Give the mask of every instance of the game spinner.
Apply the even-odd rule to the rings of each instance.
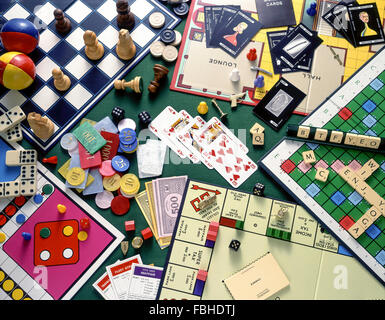
[[[383,154],[364,148],[360,150],[350,149],[346,142],[352,143],[356,147],[362,143],[373,148],[379,147],[378,142],[385,132],[385,49],[381,50],[301,123],[301,125],[331,130],[337,136],[339,130],[346,133],[345,145],[341,147],[283,139],[260,161],[260,165],[302,205],[324,225],[328,228],[337,239],[353,252],[353,253],[383,284],[385,280],[385,212],[383,207],[385,194],[385,158]],[[316,172],[322,168],[328,172],[327,180],[323,182],[315,179]],[[312,161],[306,161],[303,154],[308,151],[315,156]]]
[[[37,162],[37,191],[35,196],[31,197],[18,196],[0,199],[0,300],[48,300],[71,299],[81,287],[121,242],[125,236],[114,227],[71,190],[65,188],[64,184],[47,169]],[[20,146],[16,145],[11,146],[0,140],[0,164],[1,182],[12,181],[16,179],[20,173],[20,167],[6,167],[5,162],[6,151],[15,149],[22,150]]]
[[[116,21],[116,3],[112,0],[95,1],[91,0],[61,1],[44,1],[40,0],[26,1],[4,0],[0,5],[2,24],[13,18],[24,18],[33,22],[40,32],[40,39],[38,47],[29,55],[36,66],[36,76],[32,85],[22,91],[8,90],[2,86],[0,90],[0,110],[5,111],[17,105],[21,107],[25,114],[36,112],[51,119],[55,126],[55,132],[49,139],[43,140],[37,137],[33,132],[25,120],[22,125],[24,136],[37,148],[41,151],[47,151],[51,148],[60,140],[61,136],[67,132],[112,88],[115,79],[120,79],[140,61],[145,57],[152,42],[158,39],[162,30],[175,27],[181,20],[156,0],[128,0],[131,10],[135,17],[135,26],[130,32],[136,47],[136,55],[129,61],[121,60],[115,51],[119,33]],[[99,41],[104,47],[104,55],[98,60],[89,60],[84,51],[84,44],[83,35],[86,30],[94,31]],[[70,19],[72,28],[69,33],[62,35],[56,31],[54,13],[55,7],[63,10],[66,17]],[[56,89],[53,83],[52,68],[59,68],[71,79],[71,87],[66,91],[62,92]],[[150,27],[149,16],[155,11],[162,12],[165,17],[165,23],[163,27],[157,29]],[[1,47],[0,55],[5,52]]]
[[[258,196],[197,181],[188,180],[175,229],[158,295],[158,299],[219,300],[231,299],[232,296],[223,281],[255,261],[264,259],[268,252],[274,257],[290,284],[268,299],[358,299],[365,298],[374,299],[382,297],[385,291],[384,287],[366,271],[364,267],[351,256],[344,247],[340,244],[311,216],[300,206],[293,203]],[[201,204],[210,199],[210,204],[203,208]],[[272,272],[273,279],[277,273]]]

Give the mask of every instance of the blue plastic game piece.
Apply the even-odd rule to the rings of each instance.
[[[162,31],[160,35],[160,39],[163,43],[168,44],[170,44],[174,42],[176,38],[176,35],[174,31],[170,29],[166,29]]]
[[[18,214],[16,217],[16,222],[19,224],[21,224],[25,222],[26,218],[24,214]]]
[[[317,12],[316,9],[317,4],[314,1],[306,11],[309,16],[315,16],[316,12]]]
[[[197,279],[195,283],[195,285],[193,293],[195,295],[200,296],[202,295],[205,283],[204,281]]]
[[[31,240],[32,236],[31,233],[26,232],[22,232],[22,236],[24,239],[25,240]]]
[[[205,247],[212,248],[214,247],[215,242],[211,240],[206,240]]]
[[[122,144],[129,145],[134,143],[136,139],[136,132],[133,130],[129,128],[126,128],[122,130],[119,135],[120,143]]]
[[[43,196],[40,194],[36,194],[33,198],[34,202],[37,204],[39,204],[43,202]]]
[[[113,169],[118,172],[124,172],[128,170],[130,166],[130,163],[128,159],[127,160],[124,156],[116,155],[118,156],[113,157],[111,163]]]
[[[189,5],[186,3],[180,3],[180,4],[174,7],[173,10],[175,14],[181,17],[185,16],[189,11]]]
[[[254,86],[258,88],[260,88],[264,87],[265,83],[264,82],[264,77],[263,75],[259,75],[254,81]]]

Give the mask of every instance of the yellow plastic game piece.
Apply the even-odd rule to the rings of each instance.
[[[120,184],[120,186],[123,192],[126,194],[131,195],[129,194],[134,194],[138,191],[140,187],[140,183],[139,180],[136,175],[130,173],[121,177]]]
[[[66,206],[62,205],[63,204],[58,204],[57,207],[58,212],[62,214],[63,214],[65,213],[67,209]]]
[[[88,233],[85,231],[81,231],[78,233],[78,237],[79,241],[83,241],[87,240],[88,236]]]
[[[198,113],[202,115],[206,114],[208,111],[208,106],[206,102],[202,101],[203,102],[200,102],[197,108]]]
[[[329,174],[329,171],[326,169],[319,167],[316,172],[315,179],[322,182],[326,182]]]
[[[120,182],[121,178],[119,174],[114,174],[113,176],[109,177],[104,177],[103,180],[103,185],[105,189],[112,192],[117,191],[120,187]]]
[[[69,170],[66,176],[68,183],[74,186],[78,186],[82,184],[84,182],[85,178],[85,172],[82,168],[78,167],[74,167]]]
[[[65,226],[63,229],[63,234],[66,236],[71,236],[73,233],[73,227],[71,226]]]
[[[0,282],[2,282],[3,281],[5,277],[5,273],[4,272],[0,270]]]
[[[0,243],[3,243],[6,239],[6,235],[4,233],[0,232]]]
[[[302,153],[303,159],[306,164],[310,164],[316,162],[316,158],[314,153],[313,150],[308,150],[310,151],[306,151]]]
[[[22,291],[20,288],[15,289],[12,293],[12,295],[11,295],[13,300],[21,300],[24,295],[23,289]]]
[[[8,292],[12,290],[14,287],[14,282],[12,280],[8,279],[4,281],[3,286],[2,286],[4,291]]]

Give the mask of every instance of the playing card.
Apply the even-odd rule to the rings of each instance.
[[[222,29],[224,25],[226,25],[231,19],[239,10],[239,7],[233,6],[226,6],[225,8],[224,6],[220,12],[220,16],[215,18],[219,20],[217,20],[211,35],[210,46],[211,47],[217,47],[219,41],[218,36]]]
[[[222,134],[206,149],[201,153],[206,157],[211,156],[211,163],[216,170],[230,183],[232,187],[237,188],[257,170],[257,165],[245,154],[240,150],[238,145],[226,135]]]
[[[188,149],[202,162],[210,169],[213,169],[213,167],[207,158],[203,157],[201,153],[202,149],[201,147],[194,138],[193,133],[201,129],[206,123],[200,116],[197,116],[184,128],[180,131],[177,137],[182,144]]]
[[[164,128],[166,127],[168,123],[172,121],[176,121],[179,115],[177,111],[170,106],[168,106],[152,121],[148,127],[150,131],[156,135],[160,139],[165,143],[176,153],[182,158],[186,158],[185,151],[186,150],[182,150],[175,145],[173,143],[164,132]]]
[[[182,130],[191,122],[192,118],[184,109],[178,113],[178,116],[176,120],[173,119],[169,121],[165,128],[163,128],[163,132],[172,143],[180,150],[194,163],[198,163],[199,159],[188,149],[182,144],[177,137],[180,131]]]

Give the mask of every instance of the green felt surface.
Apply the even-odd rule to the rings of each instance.
[[[106,116],[110,116],[111,111],[116,105],[124,108],[126,116],[135,120],[137,125],[138,142],[143,143],[149,132],[144,131],[140,132],[139,122],[137,117],[138,113],[144,110],[148,111],[154,119],[168,104],[178,111],[184,109],[194,117],[198,114],[196,109],[200,101],[206,101],[209,106],[209,111],[203,118],[207,121],[214,116],[219,116],[218,111],[211,104],[210,99],[198,96],[171,91],[169,87],[174,69],[174,63],[168,64],[160,58],[155,58],[148,54],[124,79],[130,80],[139,75],[143,77],[144,91],[141,96],[133,93],[128,89],[123,93],[112,89],[85,117],[97,122]],[[252,107],[239,104],[236,110],[231,110],[230,102],[218,101],[223,111],[229,113],[226,125],[244,142],[244,138],[249,151],[248,156],[256,162],[285,135],[286,125],[277,133],[252,114]],[[181,159],[172,151],[167,153],[162,177],[178,175],[187,175],[191,178],[227,187],[231,187],[220,175],[217,171],[208,169],[202,164],[194,164]],[[140,231],[148,226],[135,201],[131,200],[131,208],[125,216],[116,216],[109,210],[101,210],[95,205],[94,196],[81,196],[92,207],[122,232],[130,242],[135,235],[140,235]],[[290,196],[264,172],[260,169],[237,189],[244,191],[251,192],[255,183],[260,182],[266,185],[265,194],[270,197],[285,200],[293,200]],[[100,295],[93,289],[92,285],[105,271],[106,266],[114,263],[119,259],[125,259],[121,251],[118,247],[74,297],[74,299],[102,299]],[[161,250],[153,238],[145,241],[139,252],[144,263],[149,264],[153,263],[157,266],[163,266],[167,256],[167,249]],[[155,62],[167,66],[170,70],[167,81],[162,84],[157,95],[152,97],[148,94],[147,87],[153,77],[153,66]],[[46,165],[59,179],[64,180],[57,171],[69,158],[68,153],[58,144],[45,155],[45,157],[58,156],[58,166]],[[265,127],[265,146],[253,147],[249,130],[257,121]],[[136,228],[135,232],[127,233],[124,229],[125,220],[135,220]],[[138,174],[136,155],[127,157],[131,160],[130,172]],[[304,118],[302,116],[292,115],[288,122],[296,124]],[[140,192],[146,188],[144,183],[152,179],[141,179]],[[175,29],[183,33],[186,19]],[[22,143],[23,148],[31,148],[30,144],[25,139]],[[137,252],[130,246],[127,257]],[[39,155],[40,162],[44,155]]]

